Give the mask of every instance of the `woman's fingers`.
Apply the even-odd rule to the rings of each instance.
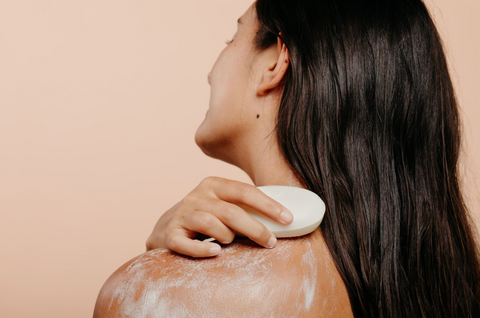
[[[190,214],[190,216],[184,219],[181,226],[189,230],[207,235],[214,238],[223,244],[229,244],[233,241],[235,237],[235,233],[230,229],[223,223],[213,214],[202,211],[196,211]]]
[[[220,200],[247,205],[248,206],[277,222],[283,224],[290,224],[293,219],[292,213],[281,204],[268,196],[256,187],[248,184],[232,180],[216,177],[208,177],[201,182],[207,182],[207,186],[214,188],[214,192]]]
[[[178,253],[195,257],[211,257],[219,254],[221,249],[220,245],[213,243],[192,240],[188,233],[192,233],[196,232],[211,236],[221,243],[228,244],[232,242],[235,236],[235,231],[244,235],[262,246],[270,248],[274,247],[276,243],[276,238],[265,226],[247,214],[242,208],[230,203],[218,200],[202,200],[205,207],[210,209],[211,213],[200,211],[195,211],[184,218],[181,224],[177,223],[174,228],[167,231],[167,244],[170,249]]]
[[[213,243],[206,242],[202,242],[198,240],[193,240],[187,237],[182,229],[173,229],[170,234],[167,242],[170,249],[180,254],[191,256],[196,258],[201,257],[211,257],[219,254],[221,250],[220,245]]]
[[[260,245],[266,247],[271,248],[276,245],[276,237],[261,223],[249,215],[241,208],[234,204],[218,200],[206,200],[202,203],[206,210],[212,214],[227,226],[233,230],[244,235]],[[210,236],[217,238],[215,236],[211,235]]]

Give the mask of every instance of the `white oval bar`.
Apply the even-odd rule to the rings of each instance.
[[[280,203],[292,212],[294,218],[290,224],[286,225],[278,223],[265,216],[245,205],[237,204],[254,218],[266,226],[275,236],[280,238],[285,237],[295,237],[305,235],[314,231],[320,224],[323,219],[325,211],[325,205],[321,198],[315,193],[306,189],[295,187],[276,185],[270,186],[259,186],[257,188],[276,201]]]

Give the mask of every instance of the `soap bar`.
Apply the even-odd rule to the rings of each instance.
[[[263,224],[278,238],[295,237],[309,234],[319,227],[325,212],[325,205],[321,198],[315,193],[306,189],[296,187],[277,185],[270,186],[258,186],[257,188],[292,212],[293,216],[293,220],[290,224],[286,225],[278,223],[249,207],[244,205],[236,204],[243,209],[254,218]]]

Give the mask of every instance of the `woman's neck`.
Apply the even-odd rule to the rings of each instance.
[[[252,180],[255,186],[278,185],[283,185],[308,189],[305,185],[294,171],[280,150],[275,139],[268,141],[266,138],[265,140],[243,153],[242,159],[237,162],[237,166],[246,172]],[[274,138],[272,135],[270,138]]]

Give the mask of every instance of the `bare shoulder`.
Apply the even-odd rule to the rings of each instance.
[[[129,261],[112,274],[101,290],[96,303],[94,317],[273,317],[353,317],[347,293],[343,282],[336,269],[319,228],[311,234],[297,238],[279,239],[275,248],[267,250],[246,238],[237,238],[229,245],[223,245],[221,254],[213,258],[196,259],[165,250],[152,250]]]

